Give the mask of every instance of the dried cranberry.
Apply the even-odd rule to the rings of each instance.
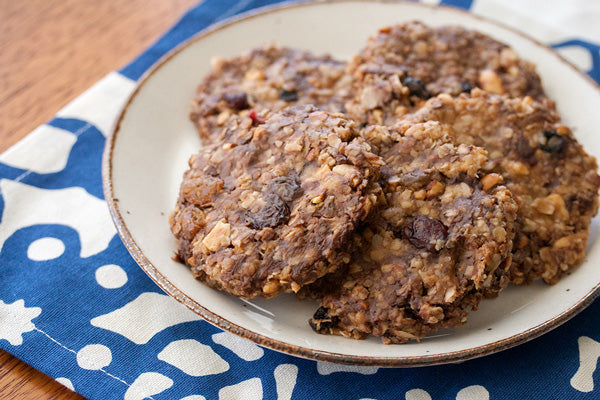
[[[264,124],[265,122],[265,120],[257,115],[257,114],[255,110],[251,110],[248,115],[248,117],[252,119],[252,124],[255,125]]]
[[[280,99],[287,102],[295,101],[298,99],[298,95],[297,90],[293,89],[291,90],[281,89],[279,96]]]
[[[445,241],[448,235],[447,228],[438,220],[422,216],[419,216],[412,221],[412,223],[405,225],[402,231],[402,235],[407,239],[417,248],[424,248],[432,252],[436,250],[436,243],[440,240]]]
[[[250,107],[246,93],[242,92],[236,92],[234,93],[227,93],[224,95],[224,99],[228,107],[236,111],[240,111],[246,109]]]
[[[431,96],[427,89],[425,84],[422,80],[410,77],[406,77],[402,83],[408,88],[411,95],[418,97],[422,99],[427,99],[431,97]]]
[[[546,152],[553,154],[557,154],[562,153],[565,147],[566,143],[565,138],[558,134],[554,129],[550,131],[545,131],[544,134],[546,141],[545,143],[540,144],[539,148]]]

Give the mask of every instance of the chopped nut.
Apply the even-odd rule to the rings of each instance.
[[[532,205],[534,209],[543,214],[550,215],[554,214],[555,208],[554,210],[554,205],[545,198],[538,198],[533,201]]]
[[[447,303],[449,303],[452,301],[457,297],[457,293],[455,287],[450,287],[446,292],[444,297],[444,301]]]
[[[219,220],[202,241],[203,244],[209,251],[214,252],[221,247],[225,247],[230,245],[230,224]]]
[[[284,150],[286,153],[299,152],[303,149],[302,139],[300,136],[294,140],[287,142],[284,147]]]
[[[560,218],[564,219],[568,219],[569,217],[569,213],[566,207],[566,205],[561,195],[555,193],[546,197],[546,200],[552,204],[555,210],[555,214],[559,216]]]
[[[525,175],[529,175],[530,171],[528,166],[522,162],[518,161],[507,161],[505,164],[505,168],[513,175],[519,175],[523,176]]]
[[[481,182],[483,190],[487,192],[491,189],[496,185],[500,183],[504,180],[502,176],[502,175],[495,173],[491,173],[484,176],[481,180]]]
[[[280,286],[278,282],[274,280],[270,280],[272,281],[269,281],[264,285],[262,289],[265,294],[269,294],[276,293],[279,289]]]
[[[372,117],[372,123],[380,125],[384,124],[383,123],[383,114],[381,110],[379,109],[374,109],[371,115]]]
[[[487,69],[480,71],[479,76],[479,82],[482,88],[487,91],[497,94],[501,94],[505,93],[505,89],[500,78],[494,71]]]
[[[426,195],[426,191],[423,189],[420,190],[415,192],[414,193],[414,198],[418,200],[422,200],[425,199]]]
[[[220,127],[221,126],[228,120],[231,115],[231,113],[227,110],[225,110],[218,115],[217,119],[217,123]]]
[[[434,181],[428,185],[427,195],[428,199],[434,197],[444,192],[445,187],[444,184],[438,181]]]
[[[565,236],[555,241],[553,245],[553,248],[557,249],[569,247],[571,245],[572,239],[571,235],[567,236]]]
[[[495,227],[492,232],[494,239],[499,242],[504,242],[506,239],[506,231],[503,227],[497,226],[499,227]]]
[[[265,74],[261,71],[257,69],[251,69],[246,72],[245,77],[246,80],[263,80],[266,78]]]
[[[311,202],[314,204],[318,204],[322,203],[322,202],[324,198],[324,194],[319,194],[321,195],[316,196],[311,199]]]

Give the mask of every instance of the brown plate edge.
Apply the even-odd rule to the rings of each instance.
[[[287,343],[255,332],[237,325],[207,309],[192,299],[171,283],[148,259],[134,240],[123,219],[118,204],[118,199],[114,197],[112,181],[112,158],[116,137],[129,106],[147,80],[168,61],[191,44],[235,23],[285,9],[331,3],[349,3],[366,2],[366,0],[309,0],[285,2],[255,9],[226,19],[210,26],[181,43],[164,55],[142,75],[133,91],[121,109],[106,142],[102,162],[102,178],[105,198],[118,233],[129,252],[144,271],[160,288],[176,300],[204,318],[208,322],[220,328],[248,339],[262,346],[284,353],[310,359],[350,365],[392,367],[411,367],[435,365],[463,361],[502,351],[534,339],[564,323],[590,305],[600,294],[600,282],[569,309],[549,320],[525,331],[501,340],[467,350],[421,356],[397,357],[364,357],[312,349]],[[443,9],[476,18],[513,32],[541,47],[552,52],[563,62],[582,76],[600,92],[600,87],[592,78],[585,74],[550,47],[507,25],[457,8],[393,0],[374,0],[380,3],[403,3],[433,9]]]

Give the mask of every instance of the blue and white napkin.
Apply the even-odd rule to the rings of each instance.
[[[90,399],[258,400],[263,399],[395,399],[418,400],[441,399],[600,399],[600,372],[596,371],[600,349],[600,305],[598,301],[564,325],[531,342],[497,354],[459,364],[407,369],[344,366],[306,360],[265,349],[210,325],[166,295],[136,265],[117,235],[103,198],[101,178],[101,157],[105,140],[116,114],[142,74],[161,56],[182,41],[215,22],[253,8],[278,2],[269,0],[206,0],[191,10],[153,46],[119,72],[111,73],[0,157],[0,347]],[[511,25],[552,46],[600,82],[600,3],[586,0],[541,2],[533,0],[448,0],[441,3],[461,7]]]

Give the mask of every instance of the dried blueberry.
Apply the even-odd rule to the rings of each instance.
[[[246,93],[242,92],[236,92],[234,93],[227,93],[224,95],[224,99],[228,107],[236,111],[240,111],[246,109],[250,107]]]
[[[432,97],[426,88],[425,84],[422,80],[410,77],[406,77],[402,83],[408,88],[411,95],[418,97],[422,99],[427,99]]]
[[[424,248],[431,252],[435,251],[436,243],[439,240],[445,241],[448,235],[447,228],[438,220],[422,216],[419,216],[410,223],[404,226],[402,233],[403,237],[409,240],[411,244],[418,248]]]
[[[546,141],[538,146],[544,151],[553,154],[557,154],[562,153],[566,144],[565,138],[558,134],[554,129],[550,131],[545,131],[544,134]]]
[[[266,191],[275,195],[276,195],[284,201],[288,202],[292,201],[301,194],[301,190],[299,178],[296,176],[282,176],[273,179],[268,183]]]
[[[470,93],[473,88],[472,84],[469,82],[463,82],[461,85],[461,92],[466,93]]]
[[[266,203],[257,213],[246,213],[246,222],[251,228],[259,230],[266,228],[273,228],[288,221],[290,213],[289,207],[287,205],[280,197],[274,194],[268,194],[265,198]]]
[[[279,96],[280,99],[285,101],[288,102],[295,101],[298,99],[298,95],[297,90],[293,89],[291,90],[281,89]]]

